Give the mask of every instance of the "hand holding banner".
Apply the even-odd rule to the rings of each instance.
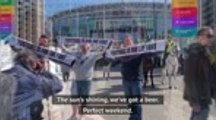
[[[160,53],[164,52],[166,44],[166,41],[164,40],[158,40],[156,41],[151,42],[144,44],[140,44],[132,46],[127,48],[117,49],[109,50],[106,52],[107,54],[106,56],[109,58],[115,58],[127,56],[136,55],[147,53]]]
[[[10,45],[20,49],[23,48],[30,50],[37,54],[49,59],[55,62],[63,64],[70,66],[72,66],[75,62],[75,57],[70,55],[58,53],[56,52],[43,47],[35,45],[23,39],[19,38],[16,38],[12,37],[14,38],[9,41],[9,43]]]
[[[134,55],[146,53],[154,53],[163,52],[165,50],[166,42],[165,40],[156,40],[158,41],[154,41],[144,44],[135,45],[127,48],[117,49],[115,49],[107,50],[107,55],[109,52],[109,57],[112,57],[110,56],[117,58],[115,57],[120,57]],[[81,44],[85,43],[94,44],[100,44],[100,45],[105,47],[105,49],[109,48],[110,47],[113,40],[103,40],[88,38],[69,37],[68,37],[61,37],[59,40],[59,45],[68,45]]]

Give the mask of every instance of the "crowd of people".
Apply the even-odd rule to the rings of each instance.
[[[55,75],[49,72],[49,64],[48,59],[43,56],[39,56],[31,51],[24,49],[17,49],[12,46],[16,53],[13,67],[5,71],[1,71],[0,78],[0,105],[3,105],[8,109],[0,110],[0,115],[3,120],[42,120],[43,105],[42,100],[59,93],[62,89],[62,84],[59,78]],[[184,75],[184,99],[187,100],[192,108],[191,120],[207,120],[209,112],[209,106],[211,103],[212,99],[216,99],[216,55],[214,41],[213,42],[214,34],[212,29],[208,27],[204,27],[199,30],[196,37],[197,42],[190,45],[184,54],[176,55],[179,49],[174,47],[174,41],[169,39],[165,51],[164,58],[162,61],[164,67],[169,64],[168,68],[173,66],[170,61],[178,60],[181,66],[180,73]],[[102,51],[94,53],[91,52],[91,46],[87,43],[80,45],[81,51],[77,52],[74,52],[64,46],[59,46],[65,54],[71,55],[76,57],[76,63],[72,66],[68,66],[62,65],[63,77],[64,83],[70,79],[70,71],[73,70],[75,74],[75,80],[73,80],[71,90],[71,96],[82,97],[90,97],[91,86],[94,75],[94,68],[97,61],[102,58],[109,61],[109,70],[113,63],[117,63],[121,65],[120,71],[122,76],[122,86],[126,97],[140,97],[144,94],[142,93],[143,87],[146,88],[148,81],[148,73],[150,73],[151,87],[155,88],[153,73],[155,66],[159,66],[157,60],[160,64],[160,58],[158,61],[158,56],[153,54],[140,54],[117,58],[107,51],[108,47]],[[132,112],[129,116],[129,120],[142,120],[142,106],[138,103],[128,103],[128,107],[132,108]],[[72,112],[69,120],[79,120],[82,116],[79,112],[81,107],[86,106],[86,104],[84,103],[80,105],[72,105]],[[132,36],[127,34],[123,41],[123,47],[129,47],[134,45]],[[38,46],[49,47],[49,38],[43,34],[39,40]],[[171,75],[176,73],[176,65],[175,69],[165,70],[165,74]],[[144,78],[142,76],[140,70],[140,66],[142,66]],[[172,83],[170,78],[169,88],[172,89]],[[6,87],[10,88],[5,91],[1,89],[7,88]]]

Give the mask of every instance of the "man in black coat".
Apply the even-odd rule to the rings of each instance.
[[[125,96],[128,98],[135,98],[133,97],[141,98],[142,96],[142,78],[140,72],[140,67],[143,59],[143,55],[135,55],[120,57],[116,58],[111,55],[109,54],[111,53],[106,53],[106,55],[107,59],[111,59],[117,63],[120,63],[121,65],[122,84]],[[128,103],[128,107],[131,108],[131,112],[128,120],[142,120],[142,108],[140,103],[135,102],[133,103]],[[134,45],[132,36],[127,34],[124,39],[123,42],[125,48],[132,47],[130,46]]]
[[[212,96],[213,98],[212,91],[214,86],[210,85],[212,84],[211,75],[210,75],[212,71],[211,67],[211,63],[209,58],[208,49],[211,44],[211,40],[213,37],[213,31],[212,29],[208,27],[204,27],[199,30],[196,37],[198,43],[194,43],[190,45],[188,50],[187,52],[187,56],[185,60],[185,72],[184,81],[185,85],[184,94],[184,99],[187,100],[192,108],[191,120],[206,120],[208,119],[209,109],[209,105],[211,104]]]

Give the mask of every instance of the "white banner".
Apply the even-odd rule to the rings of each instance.
[[[67,55],[68,54],[63,54],[50,50],[46,48],[42,47],[32,44],[32,43],[20,38],[15,38],[9,41],[10,45],[14,46],[17,48],[23,48],[28,49],[36,53],[37,54],[50,59],[51,60],[58,63],[64,64],[70,66],[74,63],[76,59],[75,56]],[[111,56],[116,58],[119,57],[129,56],[133,55],[137,55],[147,53],[160,53],[164,52],[166,45],[166,41],[164,40],[156,40],[158,41],[154,41],[144,44],[140,44],[125,48],[119,49],[113,49],[107,50],[107,53],[110,53]]]
[[[94,38],[78,37],[59,37],[58,42],[59,45],[67,45],[71,46],[69,45],[80,44],[87,43],[91,44],[100,45],[106,48],[107,48],[112,40],[110,39],[100,39]]]
[[[14,37],[13,39],[9,41],[9,44],[16,47],[17,48],[24,48],[32,51],[37,54],[49,59],[55,62],[63,64],[70,66],[72,66],[75,61],[75,57],[70,55],[64,54],[59,53],[48,49],[37,45],[32,44],[32,43],[20,38],[16,38]]]
[[[144,44],[140,44],[125,48],[119,49],[114,49],[108,50],[108,53],[112,54],[110,55],[114,57],[116,57],[114,58],[121,57],[135,55],[146,53],[160,53],[164,52],[166,44],[166,41],[164,40],[156,40],[158,41],[154,41]]]

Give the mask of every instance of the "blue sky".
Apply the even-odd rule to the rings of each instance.
[[[120,1],[129,2],[151,2],[155,0],[45,0],[45,10],[46,10],[45,12],[46,16],[49,16],[54,14],[60,11],[65,10],[71,8],[83,6],[87,5],[100,4],[104,3],[108,3],[113,2],[111,3],[118,2],[122,2]],[[164,0],[156,0],[154,1],[160,2],[164,2]],[[172,0],[168,0],[169,2]]]

